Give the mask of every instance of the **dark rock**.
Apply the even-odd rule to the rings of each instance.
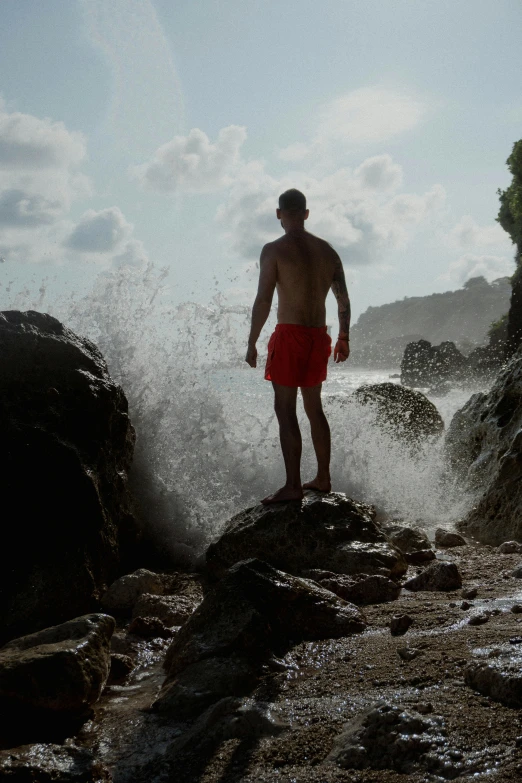
[[[27,725],[29,739],[46,738],[46,729],[59,722],[63,724],[84,720],[90,715],[90,707],[98,700],[109,674],[110,660],[110,641],[114,626],[114,619],[107,615],[93,614],[71,620],[61,625],[42,630],[34,634],[13,640],[0,649],[0,705],[4,715],[9,715],[12,730],[16,732]]]
[[[467,610],[473,606],[474,606],[474,604],[468,601],[465,600],[461,602],[460,607],[463,610]]]
[[[257,557],[286,572],[299,575],[310,569],[321,569],[350,575],[360,573],[399,576],[406,571],[407,565],[403,555],[389,543],[385,535],[375,522],[373,507],[354,501],[340,493],[323,494],[308,492],[302,502],[265,506],[259,505],[238,514],[228,522],[221,537],[208,548],[206,556],[207,567],[212,575],[219,578],[236,562],[249,557]]]
[[[498,546],[497,551],[501,554],[510,554],[515,553],[519,554],[522,553],[522,544],[516,541],[506,541]]]
[[[91,751],[73,746],[68,746],[48,744],[32,744],[0,751],[0,779],[12,783],[110,783],[112,776],[108,770],[98,761],[94,757]]]
[[[395,636],[402,635],[410,628],[414,621],[412,617],[406,614],[407,615],[396,616],[392,617],[390,624],[390,629],[391,635]]]
[[[522,578],[522,564],[520,564],[511,572],[511,576],[515,578]]]
[[[146,569],[141,568],[130,574],[123,575],[112,584],[102,597],[101,602],[102,606],[105,610],[114,614],[130,614],[135,604],[141,595],[145,593],[161,595],[164,591],[164,584],[161,575],[157,574]]]
[[[435,544],[440,547],[449,548],[466,545],[467,543],[463,536],[457,533],[441,528],[437,528],[435,532]]]
[[[399,596],[402,587],[387,577],[377,575],[349,577],[344,575],[334,575],[320,580],[319,584],[345,600],[358,605],[364,605],[377,604],[396,600]]]
[[[457,348],[454,343],[449,341],[443,342],[438,346],[433,346],[427,340],[421,339],[406,346],[401,364],[401,383],[407,386],[428,388],[435,387],[451,382],[463,381],[470,373],[470,366],[466,358]]]
[[[225,697],[240,696],[248,693],[256,683],[257,673],[255,664],[244,657],[232,655],[225,657],[212,657],[202,659],[186,667],[167,680],[153,706],[154,711],[172,715],[182,720],[196,716],[212,704]]]
[[[406,646],[405,647],[397,648],[397,653],[401,659],[407,662],[411,661],[423,653],[421,650],[416,648],[410,648]]]
[[[354,393],[354,397],[359,403],[372,406],[376,413],[377,424],[397,437],[413,443],[422,442],[431,437],[439,437],[444,429],[444,423],[434,404],[421,393],[397,384],[387,382],[383,383],[359,387]]]
[[[445,735],[443,718],[438,716],[428,717],[399,705],[393,705],[381,702],[363,713],[348,724],[341,735],[336,739],[333,749],[327,759],[344,769],[373,769],[377,770],[390,769],[404,774],[441,772],[446,777],[456,777],[465,770],[465,764],[451,756],[451,752]]]
[[[109,684],[119,683],[126,679],[135,666],[133,659],[129,655],[114,653],[112,653],[110,660],[110,669],[108,683]]]
[[[397,525],[385,526],[385,532],[390,542],[400,550],[405,556],[408,562],[414,564],[418,564],[435,559],[435,553],[429,540],[425,532],[421,530],[417,530],[409,527]]]
[[[465,682],[479,692],[510,707],[522,708],[522,648],[513,647],[508,644],[491,650],[486,649],[481,651],[481,655],[467,665],[465,672]]]
[[[511,612],[514,613],[519,614],[517,613],[522,613],[522,604],[516,603],[514,604],[513,604],[511,608]]]
[[[162,620],[156,617],[145,617],[139,616],[133,619],[128,628],[128,633],[145,638],[160,638],[167,639],[172,637],[174,633],[170,628],[166,627]]]
[[[452,563],[437,561],[431,564],[419,574],[403,584],[404,588],[411,591],[451,591],[462,587],[462,581],[460,573],[456,565]]]
[[[154,708],[169,712],[187,701],[183,708],[187,714],[200,711],[210,703],[226,695],[236,695],[247,692],[263,663],[292,640],[308,640],[340,637],[365,630],[365,620],[359,610],[313,582],[283,573],[258,560],[250,560],[236,564],[213,590],[209,591],[200,605],[182,627],[168,650],[165,662],[167,677]],[[206,695],[201,699],[196,695],[201,692]]]
[[[469,618],[467,623],[471,626],[477,626],[482,625],[488,622],[490,618],[490,614],[487,612],[479,612],[481,613],[472,614]]]
[[[506,541],[522,540],[522,517],[520,510],[522,503],[522,390],[522,349],[519,349],[499,373],[489,392],[473,395],[466,405],[453,417],[446,440],[446,451],[452,470],[467,489],[475,494],[477,499],[468,515],[458,526],[462,531],[487,544],[499,545]]]
[[[0,377],[0,433],[4,456],[0,485],[4,507],[16,509],[16,524],[9,525],[10,545],[2,547],[0,561],[1,592],[0,633],[4,641],[97,609],[100,592],[126,567],[134,554],[137,531],[127,486],[127,473],[133,456],[134,432],[128,417],[127,402],[122,389],[110,379],[105,362],[94,344],[76,335],[50,316],[34,312],[0,312],[0,353],[3,362]]]
[[[168,627],[177,626],[182,625],[190,616],[196,607],[192,599],[184,596],[163,596],[144,593],[136,602],[133,609],[133,617],[157,617]]]
[[[478,593],[478,589],[475,587],[471,588],[465,588],[461,590],[461,596],[465,599],[471,599],[471,600],[477,597]]]

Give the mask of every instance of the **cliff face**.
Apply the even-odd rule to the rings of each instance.
[[[404,349],[408,343],[423,338],[435,344],[447,341],[453,342],[466,353],[474,347],[486,343],[490,326],[508,311],[511,288],[509,278],[500,278],[489,284],[482,276],[468,281],[462,289],[420,297],[408,297],[402,300],[377,307],[370,307],[360,317],[352,329],[352,359],[355,364],[388,367],[400,364]]]

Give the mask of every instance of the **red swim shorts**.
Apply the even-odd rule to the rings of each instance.
[[[294,324],[278,324],[268,343],[268,353],[265,371],[265,379],[281,385],[293,387],[312,387],[320,384],[326,379],[328,359],[331,353],[331,339],[327,332],[327,327],[310,327]]]

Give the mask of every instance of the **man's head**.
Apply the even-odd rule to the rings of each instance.
[[[304,221],[308,218],[309,212],[306,206],[306,199],[303,193],[293,188],[286,191],[279,196],[279,206],[276,211],[277,217],[281,222],[282,228],[289,229],[304,226]]]

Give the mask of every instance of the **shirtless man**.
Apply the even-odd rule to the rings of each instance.
[[[255,369],[257,362],[256,343],[270,312],[274,290],[278,292],[278,324],[269,341],[265,378],[272,382],[275,394],[275,411],[279,424],[281,446],[286,470],[286,483],[282,488],[260,502],[267,504],[303,499],[303,488],[327,492],[331,490],[330,467],[331,440],[329,426],[322,407],[321,396],[322,382],[326,379],[328,358],[331,352],[331,339],[327,333],[325,299],[331,287],[338,303],[339,333],[334,350],[334,362],[344,362],[349,356],[350,303],[342,263],[338,255],[327,242],[307,232],[303,224],[309,214],[305,197],[299,190],[291,189],[281,195],[276,213],[286,234],[262,248],[258,292],[253,306],[251,327],[245,362]],[[300,468],[302,441],[296,413],[297,388],[301,388],[305,411],[310,422],[312,439],[318,466],[316,477],[305,484],[301,483]]]

